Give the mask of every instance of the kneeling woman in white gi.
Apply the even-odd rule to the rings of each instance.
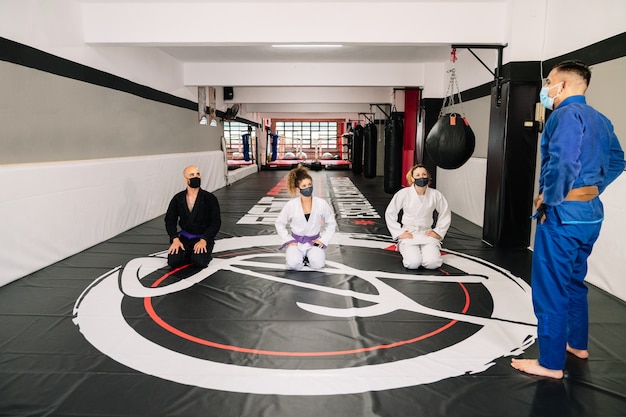
[[[443,262],[440,251],[441,243],[451,223],[451,214],[447,201],[441,192],[428,187],[430,176],[425,166],[419,164],[412,167],[406,175],[407,180],[411,185],[398,191],[393,197],[386,210],[385,215],[386,223],[392,237],[398,240],[398,249],[403,258],[403,266],[408,269],[416,269],[422,266],[428,269],[435,269],[440,267]],[[433,214],[435,210],[439,214],[436,223],[433,227]],[[402,218],[399,220],[399,214],[402,209]]]
[[[336,230],[336,223],[334,213],[331,207],[324,199],[312,196],[313,188],[312,178],[305,167],[299,166],[289,172],[287,180],[287,187],[290,194],[295,197],[299,191],[299,196],[288,201],[281,211],[275,223],[276,229],[282,244],[281,249],[286,247],[286,268],[294,270],[300,270],[306,265],[314,269],[324,268],[325,262],[325,249]]]

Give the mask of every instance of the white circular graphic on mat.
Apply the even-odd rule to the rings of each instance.
[[[100,351],[118,362],[143,373],[184,384],[225,391],[261,394],[296,395],[337,395],[390,389],[425,384],[470,373],[482,372],[494,364],[494,360],[504,356],[518,355],[536,339],[536,322],[531,303],[530,288],[523,280],[488,262],[445,249],[444,263],[465,272],[467,276],[416,275],[361,270],[328,260],[325,272],[351,274],[367,281],[377,289],[378,294],[366,294],[277,277],[248,269],[262,264],[248,259],[277,255],[273,254],[257,254],[213,259],[208,267],[185,279],[163,287],[149,288],[143,286],[139,280],[167,265],[165,252],[153,256],[133,259],[123,268],[119,267],[101,276],[84,291],[74,306],[75,322],[86,339]],[[302,303],[297,306],[313,314],[336,317],[372,317],[398,310],[404,310],[483,326],[464,340],[446,348],[411,358],[381,364],[325,369],[272,369],[221,363],[189,356],[169,349],[148,340],[131,328],[122,314],[121,305],[123,297],[150,298],[184,290],[206,279],[218,270],[230,270],[242,274],[307,288],[326,293],[369,301],[367,307],[339,309]],[[494,304],[491,317],[482,317],[433,309],[423,306],[385,283],[381,279],[438,282],[481,283],[491,295]],[[275,236],[244,236],[215,241],[214,255],[237,249],[265,246]],[[365,235],[337,233],[333,238],[333,245],[365,247],[383,250],[390,242],[370,239]]]

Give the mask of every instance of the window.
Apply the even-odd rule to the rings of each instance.
[[[302,149],[300,150],[313,149],[318,146],[320,150],[324,150],[337,151],[337,121],[276,121],[276,134],[286,139],[284,144],[287,148]]]

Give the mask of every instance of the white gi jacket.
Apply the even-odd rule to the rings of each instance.
[[[397,239],[406,229],[415,236],[412,240],[414,244],[419,244],[432,243],[433,238],[424,236],[424,233],[431,229],[433,221],[433,213],[435,209],[438,213],[438,217],[436,225],[432,229],[443,239],[449,229],[451,222],[451,213],[447,201],[440,191],[427,187],[426,192],[423,196],[418,195],[413,185],[400,190],[394,195],[387,208],[385,214],[386,225],[393,239]],[[402,223],[398,223],[398,213],[403,209]]]
[[[328,245],[336,229],[336,222],[334,212],[330,205],[324,199],[314,196],[312,202],[312,207],[309,220],[306,220],[299,197],[289,200],[279,214],[275,222],[276,229],[282,244],[293,240],[291,233],[302,236],[314,236],[320,234],[319,240]],[[325,226],[322,231],[322,222]],[[290,231],[286,228],[289,224]]]

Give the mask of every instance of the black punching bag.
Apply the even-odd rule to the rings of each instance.
[[[385,125],[384,162],[384,190],[386,193],[393,194],[402,188],[402,160],[403,138],[403,113],[393,112]]]
[[[375,123],[370,123],[364,127],[364,176],[367,178],[376,178],[377,145],[377,129]]]
[[[463,165],[472,156],[475,146],[475,136],[465,117],[456,113],[452,113],[441,116],[430,131],[426,139],[425,144],[426,150],[436,165],[444,169],[456,169]]]
[[[363,162],[364,128],[360,125],[356,125],[353,130],[353,139],[352,170],[354,174],[361,175],[363,168]]]

